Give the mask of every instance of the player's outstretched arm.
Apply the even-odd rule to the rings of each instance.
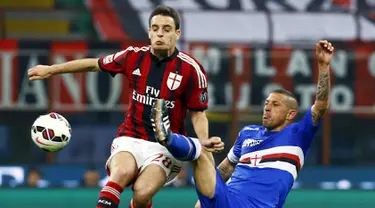
[[[29,81],[30,80],[35,80],[46,79],[52,76],[53,75],[67,73],[74,73],[85,72],[100,71],[100,69],[98,63],[98,58],[87,58],[85,59],[80,59],[60,64],[50,65],[38,65],[28,70]]]
[[[208,121],[205,111],[191,111],[190,114],[193,126],[196,134],[197,134],[198,138],[201,142],[209,139],[208,134]],[[223,143],[217,144],[206,142],[208,144],[203,146],[207,151],[212,152],[221,152],[224,148]]]
[[[330,71],[329,73],[330,62],[333,54],[334,48],[330,42],[325,40],[323,41],[319,41],[316,46],[316,54],[318,62],[319,71],[319,75],[317,87],[316,92],[316,99],[314,104],[312,107],[312,119],[315,126],[324,116],[329,107],[330,97]]]
[[[190,113],[192,124],[197,135],[199,140],[204,140],[209,139],[208,128],[208,121],[205,111],[190,111]]]

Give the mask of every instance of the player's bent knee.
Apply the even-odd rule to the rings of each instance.
[[[125,186],[131,182],[135,176],[134,171],[125,167],[117,167],[110,171],[112,172],[111,173],[110,180],[116,182],[122,186],[124,187]]]
[[[137,204],[139,203],[146,204],[151,200],[154,194],[152,190],[145,188],[144,189],[140,189],[134,190],[134,194],[133,198]]]
[[[154,164],[149,164],[145,169],[140,175],[135,183],[133,187],[134,196],[134,200],[137,202],[142,202],[144,203],[149,201],[160,188],[162,188],[166,181],[166,175],[163,169],[158,165]]]
[[[211,188],[213,187],[207,187],[197,186],[200,193],[205,196],[211,199],[214,198],[215,194],[215,187]]]
[[[146,204],[151,200],[153,196],[157,191],[154,187],[148,185],[147,181],[141,181],[139,180],[134,184],[133,189],[134,194],[133,199],[134,200],[136,204]]]
[[[110,173],[111,171],[110,177],[110,181],[111,181],[115,182],[124,187],[127,185],[136,177],[137,173],[137,168],[135,160],[131,154],[127,152],[120,152],[113,157],[110,163]]]

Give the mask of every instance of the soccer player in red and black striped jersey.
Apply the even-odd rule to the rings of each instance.
[[[109,181],[100,193],[96,208],[118,208],[121,193],[126,186],[132,184],[134,193],[130,207],[151,207],[151,200],[155,193],[167,182],[174,178],[179,171],[181,162],[173,157],[165,147],[156,142],[152,126],[149,117],[153,103],[159,98],[165,99],[170,115],[170,127],[173,132],[185,135],[184,122],[187,112],[190,113],[195,132],[199,138],[203,140],[208,139],[208,123],[205,113],[208,104],[207,79],[204,69],[194,58],[176,48],[176,42],[180,35],[180,20],[176,11],[169,7],[159,6],[151,14],[149,20],[149,37],[152,45],[141,47],[129,47],[122,51],[99,58],[88,58],[50,66],[39,65],[29,70],[28,74],[30,80],[46,79],[55,74],[97,71],[104,71],[113,76],[121,74],[127,77],[129,85],[132,91],[129,95],[129,105],[125,120],[118,130],[117,136],[112,143],[111,155],[107,162],[106,166],[109,177]]]

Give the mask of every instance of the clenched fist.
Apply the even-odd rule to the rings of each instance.
[[[28,70],[28,74],[29,80],[38,80],[50,78],[48,77],[52,76],[52,74],[53,66],[43,65],[38,65]]]
[[[208,151],[211,152],[220,152],[224,150],[224,143],[222,142],[220,137],[211,137],[210,139],[201,141],[202,146]]]
[[[334,49],[334,48],[331,43],[326,40],[322,40],[324,41],[319,41],[316,45],[316,54],[318,61],[319,65],[329,65],[332,58],[333,53]]]

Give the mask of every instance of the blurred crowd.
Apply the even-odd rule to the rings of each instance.
[[[59,187],[80,188],[78,187],[85,188],[97,188],[102,187],[108,181],[108,176],[102,177],[99,171],[95,168],[89,168],[84,172],[79,180],[75,181],[71,181],[67,183],[61,183],[61,185],[52,185],[43,175],[42,171],[37,167],[31,167],[27,172],[25,178],[25,183],[16,187],[33,188],[44,188]],[[187,165],[182,167],[182,168],[179,174],[170,182],[165,186],[169,187],[180,188],[192,186],[193,181],[191,175],[189,175],[189,170]],[[2,184],[6,186],[11,184]]]

